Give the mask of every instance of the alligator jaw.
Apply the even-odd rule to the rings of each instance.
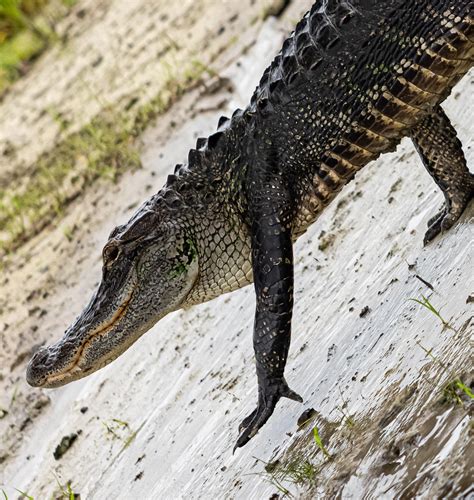
[[[68,349],[68,336],[63,337],[60,341],[48,347],[40,349],[32,358],[27,369],[27,381],[32,387],[51,388],[56,388],[78,379],[82,378],[103,367],[118,357],[122,351],[110,354],[103,360],[98,359],[91,363],[87,355],[94,342],[105,336],[118,326],[125,315],[133,296],[133,288],[126,296],[124,300],[109,320],[99,325],[84,335],[80,346],[74,345],[74,354],[65,362],[60,359]]]

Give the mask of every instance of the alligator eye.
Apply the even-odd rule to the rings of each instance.
[[[119,250],[118,246],[114,245],[112,246],[106,247],[104,250],[104,260],[106,264],[110,264],[114,262],[117,258],[119,254]]]

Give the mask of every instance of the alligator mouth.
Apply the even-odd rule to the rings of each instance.
[[[81,378],[105,365],[92,366],[85,370],[79,366],[79,364],[83,358],[84,353],[93,342],[98,338],[107,335],[121,320],[125,315],[128,309],[130,303],[133,297],[134,290],[133,287],[121,305],[117,309],[108,322],[104,325],[100,325],[90,332],[82,346],[75,355],[66,370],[58,373],[49,375],[43,384],[43,387],[55,387],[60,386],[63,379],[69,375],[75,375],[81,372],[83,372],[81,376],[74,378]]]

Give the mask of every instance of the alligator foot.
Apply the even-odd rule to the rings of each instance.
[[[423,240],[425,245],[434,239],[437,235],[450,229],[460,217],[474,195],[474,176],[469,171],[460,141],[457,137],[456,132],[444,110],[438,105],[419,123],[411,130],[411,137],[424,165],[429,173],[445,195],[446,203],[444,208],[436,216],[431,218],[428,223],[428,229]]]
[[[428,230],[426,232],[423,240],[423,244],[426,245],[431,242],[434,238],[444,230],[445,230],[449,227],[443,228],[443,222],[447,216],[447,208],[446,206],[436,214],[436,215],[429,219],[427,223]],[[451,227],[455,221],[451,221],[453,222],[448,226]]]
[[[280,398],[283,397],[302,403],[303,401],[302,397],[290,389],[284,379],[259,386],[259,396],[257,408],[243,420],[239,427],[240,435],[234,447],[234,453],[237,448],[242,447],[252,439],[256,435],[259,430],[267,421],[272,414]]]
[[[428,229],[425,234],[423,242],[425,246],[432,241],[438,235],[451,229],[461,216],[464,210],[469,203],[469,197],[466,195],[466,201],[460,206],[458,206],[454,209],[445,205],[442,210],[429,220],[427,224]]]

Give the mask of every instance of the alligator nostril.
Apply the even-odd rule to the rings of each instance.
[[[27,367],[26,379],[29,385],[36,387],[41,386],[43,382],[44,374],[49,356],[47,348],[41,348],[35,353],[34,353]]]
[[[40,348],[33,356],[30,363],[33,364],[43,364],[48,358],[48,352],[46,348]]]

